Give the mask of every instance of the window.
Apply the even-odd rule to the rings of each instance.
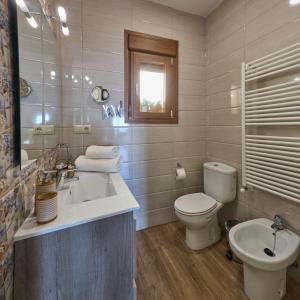
[[[139,73],[139,85],[140,107],[140,112],[150,112],[165,113],[165,89],[166,70],[165,65],[160,63],[156,63],[142,62],[140,66]]]
[[[130,31],[125,31],[125,120],[129,123],[178,123],[178,42],[173,40],[163,38]]]

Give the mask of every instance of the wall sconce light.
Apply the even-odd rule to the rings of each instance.
[[[38,27],[38,24],[34,18],[31,14],[24,0],[16,0],[16,3],[24,14],[27,20],[31,27],[36,28]]]
[[[60,5],[57,9],[59,17],[59,20],[61,24],[63,34],[67,36],[68,36],[70,32],[69,33],[69,29],[67,25],[67,18],[65,9],[61,6]]]
[[[46,15],[47,18],[57,20],[61,25],[62,31],[64,35],[68,36],[70,33],[67,23],[67,17],[65,7],[64,9],[61,5],[57,8],[58,16],[60,17]],[[36,13],[30,12],[24,0],[16,0],[16,3],[21,10],[24,14],[28,22],[33,28],[37,28],[38,24],[32,15],[32,14],[36,14],[40,15],[40,13]]]

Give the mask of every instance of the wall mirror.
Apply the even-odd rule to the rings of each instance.
[[[42,7],[39,0],[26,0],[21,1],[23,6],[17,8],[18,26],[19,59],[20,79],[21,143],[21,166],[26,166],[49,149],[55,147],[59,140],[60,131],[61,103],[60,62],[59,43],[60,29],[56,22],[46,16],[51,10],[54,11],[51,7]],[[25,13],[26,9],[29,11],[29,16]]]

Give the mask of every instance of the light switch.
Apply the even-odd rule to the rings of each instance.
[[[34,130],[34,134],[37,135],[54,135],[55,133],[55,125],[38,125],[33,128]]]
[[[76,134],[87,134],[91,133],[91,126],[90,124],[86,124],[84,125],[74,125],[73,128],[73,132]]]

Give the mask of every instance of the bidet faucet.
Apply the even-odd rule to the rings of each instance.
[[[274,218],[274,222],[271,226],[272,229],[274,229],[275,233],[280,230],[283,230],[284,228],[283,220],[281,216],[277,215],[275,215]]]

